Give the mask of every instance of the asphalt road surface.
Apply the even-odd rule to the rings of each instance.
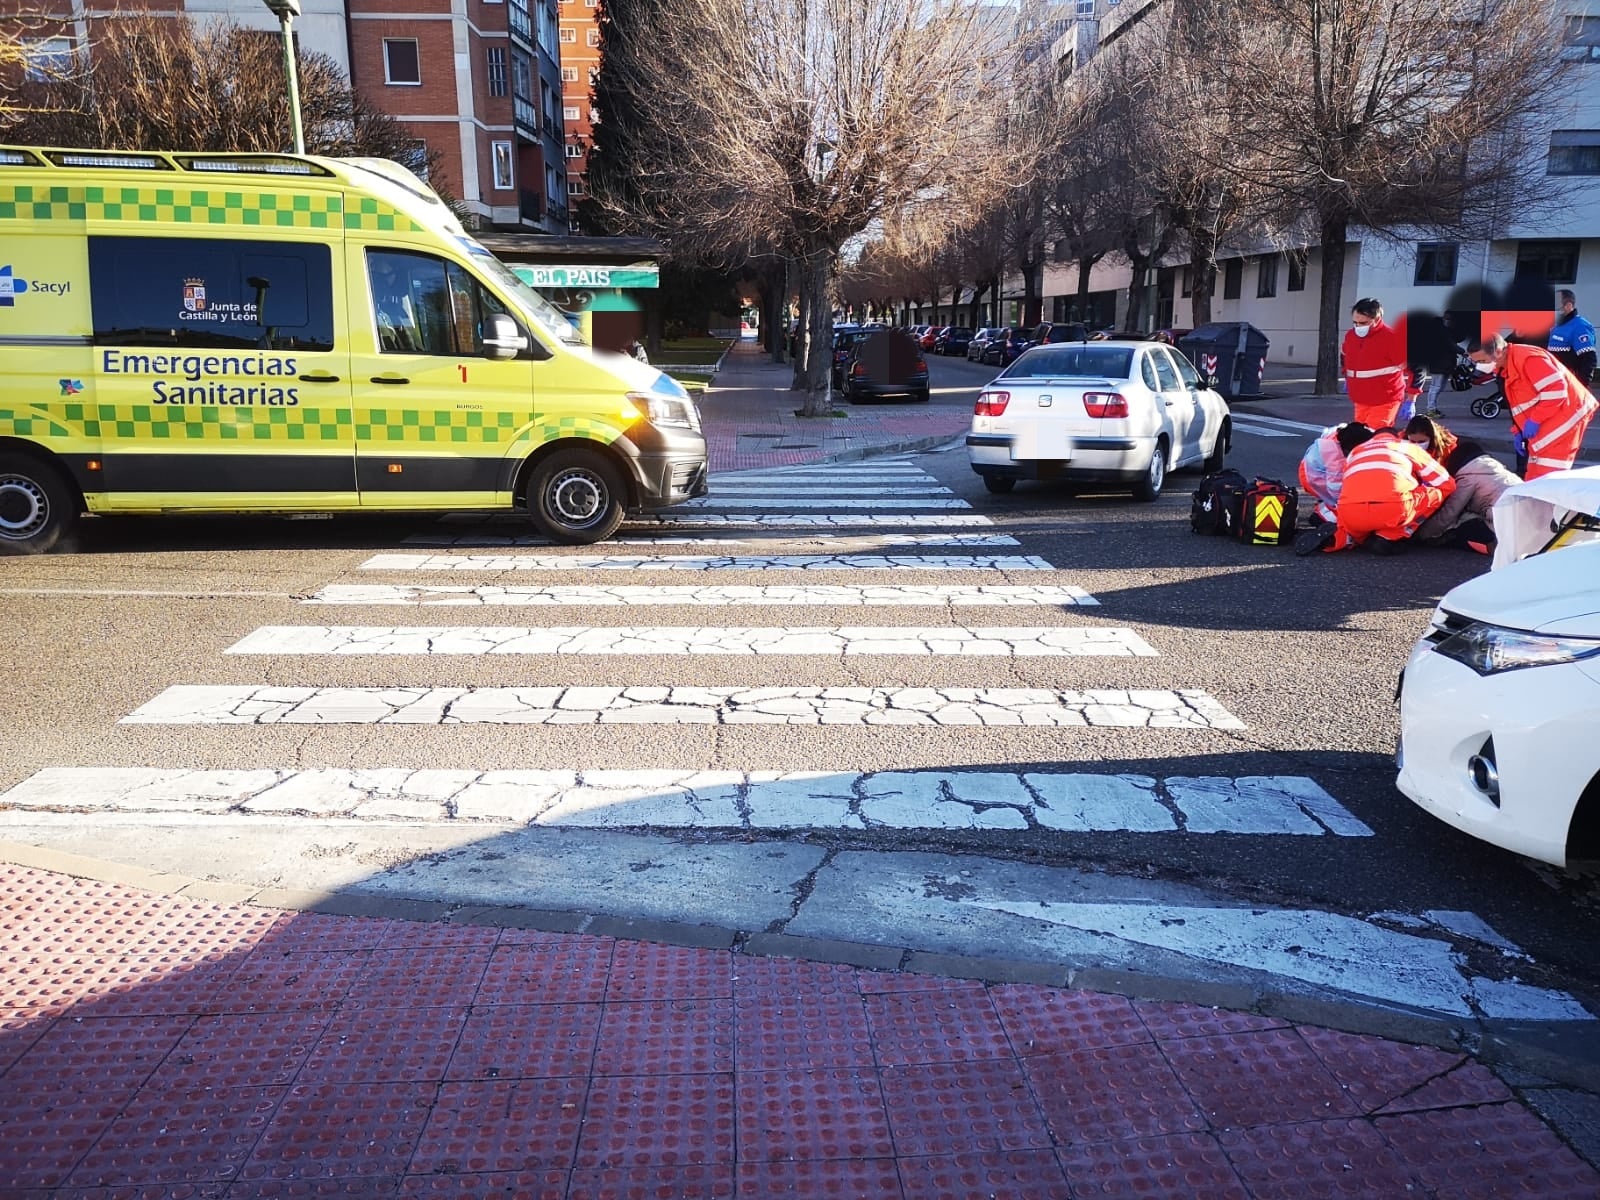
[[[1395,791],[1396,675],[1438,596],[1487,564],[1456,551],[1311,557],[1192,536],[1186,519],[1195,472],[1177,474],[1156,504],[1033,483],[990,497],[958,445],[915,456],[715,478],[710,502],[583,550],[540,545],[520,522],[468,514],[411,517],[108,519],[86,521],[74,553],[1,561],[0,838],[250,886],[347,890],[667,920],[942,952],[1077,963],[1340,998],[1464,1019],[1584,1021],[1600,1009],[1600,877],[1535,865],[1457,835]],[[1290,482],[1310,432],[1280,407],[1276,416],[1239,412],[1232,464]],[[933,403],[968,406],[993,369],[935,358]]]

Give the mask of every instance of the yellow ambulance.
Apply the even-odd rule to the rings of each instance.
[[[471,238],[431,188],[404,168],[386,160],[198,153],[131,153],[0,146],[0,553],[43,552],[69,533],[81,513],[266,512],[514,509],[558,543],[585,544],[611,537],[629,509],[666,507],[706,492],[706,449],[696,405],[680,385],[652,367],[586,346],[566,318]]]

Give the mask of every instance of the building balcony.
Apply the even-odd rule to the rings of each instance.
[[[523,220],[535,223],[542,223],[544,219],[544,199],[541,193],[523,188],[519,193],[519,207],[520,215]]]
[[[541,138],[542,126],[541,116],[536,103],[521,96],[513,95],[514,121],[518,132],[531,141],[537,142]]]
[[[533,51],[536,46],[529,10],[523,0],[510,0],[508,8],[509,28],[511,33],[522,41],[528,50]]]

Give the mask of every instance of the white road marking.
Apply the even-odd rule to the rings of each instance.
[[[1269,438],[1290,438],[1296,436],[1292,433],[1278,429],[1264,427],[1234,419],[1232,423],[1233,432]]]
[[[1097,600],[1080,588],[1070,586],[982,585],[728,585],[704,587],[685,585],[553,586],[439,585],[329,585],[299,602],[305,605],[529,606],[655,606],[732,607],[995,606],[1035,607],[1099,605]]]
[[[1020,917],[1281,976],[1360,995],[1459,1016],[1481,1015],[1505,1019],[1582,1020],[1594,1018],[1574,998],[1564,993],[1470,976],[1463,957],[1444,941],[1383,929],[1360,919],[1318,911],[1128,903],[1056,903],[977,897],[956,900],[956,904]]]
[[[772,496],[729,497],[723,502],[715,493],[676,505],[674,511],[692,511],[723,506],[733,508],[764,508],[787,509],[824,508],[849,510],[862,509],[921,509],[944,510],[970,509],[971,505],[964,499],[921,498],[913,499],[868,499],[852,497],[840,498],[825,496],[809,499],[802,495]]]
[[[962,533],[936,533],[915,534],[891,533],[864,536],[860,540],[861,545],[916,546],[1013,547],[1021,545],[1017,538],[1006,534]],[[438,533],[417,533],[401,540],[403,545],[448,546],[479,548],[549,546],[555,544],[549,539],[535,534],[507,535],[488,533]],[[658,535],[650,537],[614,537],[607,545],[669,546],[674,545],[712,545],[733,546],[750,545],[755,540],[721,536]],[[839,538],[840,533],[806,533],[804,540]]]
[[[731,497],[794,496],[817,496],[825,498],[832,496],[870,497],[875,496],[951,496],[951,489],[933,482],[917,486],[883,484],[872,486],[844,486],[835,481],[796,482],[788,484],[732,484],[713,485],[707,499],[711,501]]]
[[[1246,727],[1206,692],[1192,689],[1059,691],[1046,689],[807,687],[538,687],[504,688],[179,686],[171,687],[123,719],[121,724],[232,725],[277,724],[595,724],[1035,726],[1238,730]]]
[[[407,768],[242,770],[52,768],[40,771],[0,796],[0,808],[67,812],[295,814],[309,817],[625,828],[1052,829],[1086,833],[1137,831],[1185,836],[1176,817],[1190,815],[1155,795],[1177,796],[1182,780],[1072,773],[1018,773],[994,771],[818,772],[649,770],[412,770]],[[1317,797],[1311,812],[1344,814],[1342,822],[1309,822],[1291,832],[1308,836],[1372,836],[1368,829],[1307,777],[1268,777],[1233,781],[1240,799],[1232,832],[1270,835],[1285,832],[1280,799],[1286,796]]]
[[[996,522],[990,516],[975,513],[875,514],[838,513],[820,514],[728,514],[683,512],[670,510],[632,518],[629,523],[670,527],[687,526],[710,528],[830,528],[853,529],[912,527],[945,528],[991,526]]]
[[[392,553],[375,555],[360,565],[362,570],[407,571],[481,571],[669,570],[690,571],[733,570],[833,570],[1030,571],[1055,569],[1038,556],[1002,555],[953,555],[931,556],[898,555],[677,556],[570,555],[437,555]]]
[[[232,655],[388,655],[421,656],[477,655],[856,656],[883,655],[993,657],[1155,657],[1159,653],[1132,629],[1091,627],[825,626],[627,626],[513,627],[491,626],[292,626],[262,626],[225,651]]]
[[[1300,432],[1306,432],[1320,435],[1328,426],[1314,424],[1248,411],[1234,410],[1232,416],[1235,421],[1242,418],[1265,426]]]

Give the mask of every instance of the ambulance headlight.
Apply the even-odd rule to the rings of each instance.
[[[1600,640],[1538,634],[1476,622],[1437,643],[1434,651],[1469,667],[1482,677],[1518,669],[1575,662],[1600,655]]]
[[[661,391],[652,391],[647,393],[629,393],[628,400],[640,416],[659,428],[682,428],[699,432],[701,428],[700,417],[694,401],[686,395],[674,396]]]

